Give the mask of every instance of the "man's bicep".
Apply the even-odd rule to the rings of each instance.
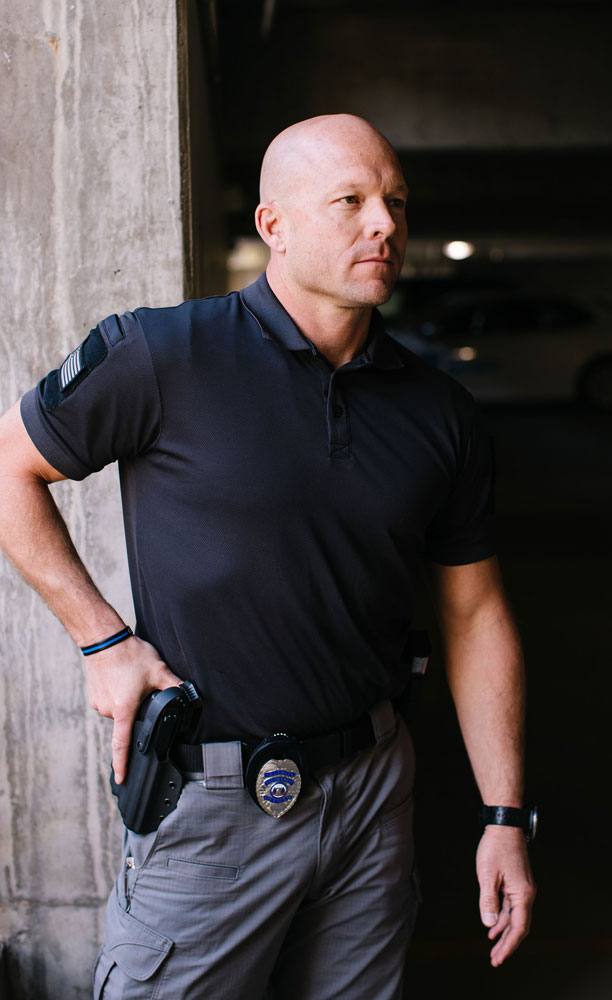
[[[19,401],[0,417],[0,466],[3,476],[16,477],[26,479],[41,479],[48,483],[56,482],[67,478],[45,459],[33,442],[25,427],[21,414]]]
[[[462,629],[468,627],[482,615],[492,613],[507,606],[497,556],[492,556],[479,561],[463,565],[444,565],[431,562],[431,573],[434,601],[442,626],[446,629]]]

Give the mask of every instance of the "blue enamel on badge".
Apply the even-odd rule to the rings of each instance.
[[[282,816],[293,806],[299,795],[302,783],[300,774],[294,761],[288,759],[278,760],[272,759],[265,762],[260,769],[256,781],[255,790],[258,804],[269,815],[275,818]]]

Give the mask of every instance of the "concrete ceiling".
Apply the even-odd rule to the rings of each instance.
[[[460,4],[446,0],[260,0],[226,0],[218,4],[215,85],[217,122],[228,205],[229,230],[233,236],[252,232],[252,208],[257,199],[258,167],[263,150],[274,134],[291,122],[315,114],[347,110],[369,118],[389,136],[399,150],[411,190],[410,220],[415,235],[444,235],[448,232],[594,238],[612,237],[612,81],[609,67],[612,9],[608,0],[465,0]]]

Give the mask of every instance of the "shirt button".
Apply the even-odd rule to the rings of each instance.
[[[337,404],[333,406],[333,415],[337,418],[339,418],[343,416],[344,412],[344,408]]]

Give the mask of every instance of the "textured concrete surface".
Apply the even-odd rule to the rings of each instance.
[[[102,6],[86,0],[25,0],[17,5],[3,1],[0,43],[0,202],[0,406],[5,409],[51,367],[56,367],[102,316],[140,305],[172,304],[182,299],[182,274],[175,5],[129,0],[107,0]],[[4,751],[0,758],[0,938],[8,940],[13,1000],[26,997],[71,999],[89,996],[90,969],[99,943],[103,903],[113,875],[119,832],[115,806],[108,787],[109,727],[87,707],[80,654],[52,616],[4,561],[0,566],[0,720]],[[108,469],[84,484],[60,484],[53,489],[76,543],[100,587],[128,619],[132,618],[115,469]]]

